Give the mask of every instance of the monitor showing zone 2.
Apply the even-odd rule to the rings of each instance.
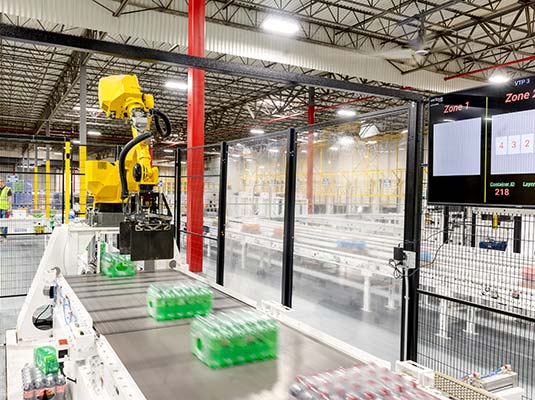
[[[441,204],[495,206],[520,206],[535,207],[535,77],[528,77],[497,85],[490,85],[430,98],[429,122],[428,204]]]

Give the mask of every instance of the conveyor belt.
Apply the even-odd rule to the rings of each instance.
[[[155,322],[147,313],[145,302],[146,289],[152,282],[192,278],[173,271],[139,274],[135,277],[123,279],[110,279],[100,276],[84,276],[68,277],[67,280],[94,320],[95,329],[105,336],[148,400],[177,399],[240,399],[271,400],[288,398],[288,389],[296,375],[313,373],[329,369],[357,364],[356,360],[284,325],[280,326],[279,359],[216,370],[210,369],[195,358],[190,351],[190,320]],[[236,307],[242,307],[246,305],[218,291],[214,291],[214,311]]]

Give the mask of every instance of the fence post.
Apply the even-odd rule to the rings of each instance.
[[[174,213],[175,219],[175,238],[178,251],[180,252],[180,236],[181,214],[181,149],[177,148],[175,156],[175,206]]]
[[[284,218],[283,256],[282,275],[282,296],[281,301],[284,306],[291,307],[292,303],[293,279],[294,243],[295,213],[296,185],[296,169],[297,147],[297,134],[295,128],[289,129],[288,139],[286,161],[285,201]]]
[[[218,213],[218,225],[217,248],[216,284],[224,285],[224,274],[225,252],[225,241],[226,219],[227,189],[228,152],[228,146],[227,142],[222,142],[220,152],[219,190]]]
[[[409,107],[407,149],[406,183],[404,231],[404,250],[416,252],[416,268],[420,266],[421,212],[422,202],[422,171],[424,102],[412,102]],[[418,311],[418,295],[419,275],[418,268],[407,277],[403,280],[402,295],[401,360],[411,360],[416,361],[417,355]]]

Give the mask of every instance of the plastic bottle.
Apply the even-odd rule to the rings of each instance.
[[[22,371],[22,377],[23,399],[26,400],[35,400],[35,391],[33,383],[32,374],[32,368],[27,364],[23,367]]]
[[[65,376],[63,374],[59,373],[56,377],[56,381],[55,382],[56,386],[55,388],[55,392],[56,398],[55,396],[54,400],[66,400],[66,393],[67,385]]]
[[[368,365],[361,365],[350,368],[342,368],[327,371],[310,376],[298,376],[290,389],[290,394],[296,399],[362,400],[436,400],[436,398],[418,388],[415,382],[408,381],[401,376],[385,368],[384,369],[372,364]]]
[[[45,393],[46,389],[44,376],[43,375],[39,369],[35,368],[33,368],[33,376],[32,374],[33,381],[33,385],[35,389],[35,399],[38,400],[44,400],[45,398]]]
[[[47,374],[44,381],[45,383],[45,395],[47,400],[53,399],[55,400],[56,387],[56,383],[55,374]]]

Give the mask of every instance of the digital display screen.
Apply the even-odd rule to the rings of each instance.
[[[481,174],[480,136],[481,118],[473,118],[471,119],[440,123],[435,125],[433,146],[435,156],[433,166],[433,176],[456,176],[479,175]]]
[[[430,98],[429,134],[428,203],[433,204],[476,205],[489,206],[535,206],[535,77],[521,79],[498,85],[492,85]]]

